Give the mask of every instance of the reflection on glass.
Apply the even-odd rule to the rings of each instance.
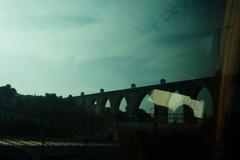
[[[172,123],[174,117],[178,119],[184,118],[182,115],[184,114],[187,107],[188,105],[193,111],[194,117],[198,118],[202,118],[203,117],[204,107],[204,100],[194,100],[192,99],[188,96],[177,93],[167,92],[169,91],[157,90],[155,88],[151,94],[152,99],[155,105],[156,104],[158,106],[163,106],[168,108],[168,117],[171,118],[167,121],[171,123]]]

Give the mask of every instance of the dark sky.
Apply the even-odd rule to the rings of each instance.
[[[204,77],[213,75],[217,67],[215,46],[216,40],[216,21],[217,17],[215,0],[165,0],[24,0],[24,2],[17,0],[0,0],[0,79],[0,85],[11,84],[21,94],[44,94],[48,92],[54,92],[58,95],[68,96],[68,94],[79,95],[82,90],[88,93],[99,92],[100,87],[106,90],[129,88],[131,83],[135,83],[139,86],[157,84],[161,78],[165,78],[168,82]]]

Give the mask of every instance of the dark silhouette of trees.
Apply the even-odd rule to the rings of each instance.
[[[0,87],[0,130],[1,130],[0,134],[20,136],[24,135],[39,136],[43,125],[44,134],[45,136],[54,137],[64,137],[71,136],[72,131],[77,128],[78,128],[83,130],[87,128],[87,117],[91,118],[91,122],[95,122],[95,114],[91,112],[87,113],[85,106],[81,106],[77,105],[71,94],[66,98],[61,97],[63,96],[58,96],[54,93],[47,93],[43,96],[29,95],[21,95],[17,93],[16,89],[12,88],[10,84]]]
[[[15,104],[14,99],[17,94],[16,89],[12,88],[11,85],[8,84],[5,86],[0,87],[0,105],[1,109],[3,107],[9,107]]]

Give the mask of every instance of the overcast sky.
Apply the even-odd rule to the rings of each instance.
[[[216,31],[216,15],[214,2],[210,0],[99,0],[0,0],[0,85],[11,84],[20,94],[44,94],[48,92],[66,96],[70,94],[78,96],[82,90],[88,93],[99,92],[100,88],[111,90],[129,88],[131,83],[136,83],[137,86],[158,84],[160,79],[164,78],[169,82],[205,77],[213,75],[216,69],[216,54],[214,50]]]

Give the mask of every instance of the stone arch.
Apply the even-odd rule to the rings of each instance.
[[[133,97],[131,103],[130,109],[129,107],[129,112],[133,119],[139,121],[144,121],[142,122],[149,121],[153,120],[155,110],[155,106],[150,96],[151,91],[149,92],[145,91],[138,94],[134,95],[131,96]]]
[[[177,121],[175,122],[180,123],[194,123],[195,121],[194,111],[192,107],[184,104],[182,105],[181,105],[178,107],[177,108],[174,113],[175,113],[175,118],[177,118]]]
[[[214,114],[213,98],[211,93],[209,89],[206,87],[202,87],[200,91],[199,91],[197,96],[197,100],[202,102],[204,104],[203,111],[203,116],[206,116],[204,117],[209,118],[213,116]]]
[[[146,96],[147,96],[147,97],[151,95],[150,93],[151,93],[151,91],[149,92],[143,92],[139,94],[135,97],[134,96],[135,100],[135,104],[134,102],[135,111],[137,109],[139,109],[140,105]]]
[[[110,99],[108,99],[105,104],[105,108],[111,108],[111,104]]]
[[[109,97],[103,97],[103,99],[99,102],[98,106],[102,108],[105,108],[106,105],[109,100],[110,106],[111,108],[111,104],[110,99]]]
[[[105,98],[102,104],[104,104],[102,106],[104,113],[108,114],[110,111],[112,105],[111,104],[110,98],[106,98],[106,100]]]
[[[116,97],[115,101],[114,105],[115,104],[115,118],[119,121],[123,121],[121,122],[128,121],[129,119],[129,113],[126,111],[128,111],[127,108],[128,110],[127,106],[129,105],[128,101],[129,102],[127,98],[128,97],[126,97],[122,95],[117,97]]]
[[[90,105],[89,103],[88,108],[94,109],[95,110],[97,106],[97,100],[95,99],[91,99],[90,101]]]
[[[155,106],[153,101],[149,94],[146,94],[142,99],[138,107],[138,109],[140,109],[144,111],[148,114],[150,114],[153,118],[154,116],[154,108]]]
[[[194,112],[193,108],[187,105],[183,105],[183,117],[184,121],[182,122],[187,123],[195,123],[196,119],[195,120]]]
[[[116,104],[117,107],[120,111],[125,112],[127,111],[127,108],[128,102],[126,98],[127,97],[121,96],[120,96],[117,101]]]

